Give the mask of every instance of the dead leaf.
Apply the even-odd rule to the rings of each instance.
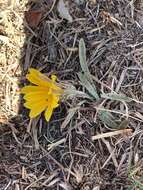
[[[59,0],[57,7],[57,9],[61,18],[68,20],[70,22],[74,21],[73,20],[73,19],[70,14],[68,9],[64,1],[65,0]]]
[[[25,167],[23,166],[22,165],[22,169],[21,173],[22,179],[26,179],[27,177],[27,172]]]
[[[26,20],[29,26],[33,28],[37,27],[40,22],[40,21],[42,17],[42,11],[40,10],[30,10],[26,12],[25,15]]]
[[[96,4],[96,0],[90,0],[88,1],[95,5]]]

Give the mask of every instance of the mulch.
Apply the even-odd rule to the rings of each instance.
[[[117,0],[77,1],[66,1],[70,14],[73,19],[72,23],[65,19],[61,18],[57,9],[57,1],[50,1],[42,0],[40,1],[31,1],[24,8],[18,9],[8,9],[12,18],[18,13],[23,21],[19,30],[19,36],[24,37],[23,44],[20,48],[19,58],[15,49],[2,42],[2,52],[8,51],[8,55],[4,62],[0,60],[2,95],[0,94],[1,105],[0,132],[0,189],[9,190],[54,190],[58,189],[73,190],[120,190],[139,189],[143,188],[143,182],[141,178],[143,165],[143,152],[142,148],[143,140],[143,134],[142,130],[143,124],[143,55],[142,57],[143,50],[142,46],[143,36],[142,9],[143,5],[142,1]],[[86,92],[79,79],[78,74],[81,70],[79,59],[79,41],[83,37],[86,47],[87,63],[99,96],[104,93],[108,93],[115,92],[119,94],[123,94],[132,99],[132,102],[118,101],[111,99],[106,100],[101,98],[99,102],[76,97],[67,100],[63,100],[60,105],[55,111],[49,123],[47,123],[42,115],[35,119],[30,120],[28,116],[28,111],[23,106],[23,101],[22,97],[17,96],[18,89],[27,84],[25,75],[30,67],[35,68],[48,75],[56,74],[59,80],[77,89]],[[119,124],[117,128],[112,128],[108,126],[100,119],[97,109],[95,109],[103,103],[105,108],[113,114]],[[93,141],[92,136],[109,132],[113,132],[121,129],[131,129],[133,133],[129,134],[124,133],[120,135],[103,138]],[[15,39],[12,35],[0,25],[0,35],[6,36],[11,40]],[[68,122],[69,114],[74,108],[78,108]],[[11,19],[15,22],[14,28],[18,30],[16,19]],[[12,67],[11,59],[10,55],[14,57],[14,66]],[[15,86],[11,81],[15,80],[18,86]],[[18,44],[18,41],[13,41],[13,45]],[[9,6],[5,5],[2,10]]]

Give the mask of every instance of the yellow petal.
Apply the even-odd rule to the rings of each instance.
[[[23,105],[26,107],[30,109],[30,115],[29,113],[30,118],[33,118],[37,116],[45,110],[47,106],[47,102],[45,101],[41,101],[35,104],[30,104],[30,102],[27,102]]]
[[[50,106],[54,108],[58,107],[59,103],[58,105],[59,97],[52,94],[51,93],[48,97],[48,108]]]
[[[52,115],[53,111],[53,107],[49,106],[46,110],[45,113],[45,117],[46,121],[49,121]]]
[[[36,86],[32,86],[28,85],[30,86],[26,86],[22,88],[20,92],[21,94],[25,94],[35,92],[43,92],[44,93],[49,91],[50,89],[51,93],[54,93],[56,95],[60,95],[64,92],[63,91],[62,89],[58,90],[52,90],[51,88],[45,87]]]
[[[30,68],[32,69],[29,69],[29,74],[26,75],[26,78],[32,83],[36,85],[46,87],[51,88],[55,90],[59,90],[61,88],[59,87],[53,83],[53,81],[46,76],[37,70],[35,69]]]
[[[38,91],[39,92],[35,92],[27,93],[26,96],[25,94],[23,98],[28,101],[34,102],[33,101],[37,100],[37,101],[41,99],[45,100],[48,99],[48,92]]]
[[[26,76],[28,80],[38,86],[33,86],[31,85],[23,87],[20,92],[24,94],[24,98],[26,101],[27,102],[23,105],[27,108],[30,109],[30,115],[29,113],[30,118],[36,117],[38,115],[45,110],[45,117],[47,121],[49,121],[53,112],[54,108],[58,107],[59,104],[58,104],[60,97],[63,92],[63,88],[62,90],[55,82],[56,80],[56,76],[54,75],[51,76],[51,79],[41,73],[35,69],[30,69],[29,72],[30,73]]]
[[[46,100],[42,100],[38,102],[36,100],[35,102],[27,101],[24,103],[24,106],[29,109],[37,109],[39,105],[40,107],[41,105],[45,106],[45,109],[48,105],[48,102]]]
[[[46,91],[50,88],[36,86],[32,86],[28,85],[30,86],[26,86],[21,89],[20,93],[23,94],[29,93],[32,92],[42,91]]]
[[[59,97],[55,96],[52,94],[50,94],[48,98],[48,106],[45,112],[45,118],[48,122],[49,121],[52,115],[54,108],[58,107],[59,106],[58,101],[59,101]]]

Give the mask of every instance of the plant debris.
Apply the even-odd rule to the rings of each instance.
[[[0,1],[0,84],[1,88],[0,97],[0,189],[49,190],[63,189],[74,190],[111,190],[130,189],[134,190],[143,188],[142,174],[143,168],[142,162],[143,158],[142,142],[143,140],[143,68],[142,64],[143,60],[143,34],[143,28],[142,16],[143,6],[141,1],[120,0],[75,0],[71,1],[63,0],[29,0],[15,1]],[[49,122],[46,122],[43,114],[33,119],[29,119],[27,110],[23,106],[23,101],[19,93],[21,88],[27,85],[26,74],[29,68],[34,68],[47,75],[47,76],[56,75],[59,81],[66,86],[68,94],[66,99],[62,100],[60,106],[56,108]]]

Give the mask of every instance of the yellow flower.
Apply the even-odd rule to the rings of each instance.
[[[59,106],[58,101],[59,103],[60,96],[62,95],[63,91],[56,83],[56,76],[54,75],[51,76],[51,79],[50,79],[46,76],[37,70],[32,68],[31,68],[26,76],[26,77],[30,82],[34,84],[35,85],[32,85],[26,86],[21,89],[21,93],[24,94],[24,98],[26,102],[24,104],[25,107],[31,110],[29,115],[31,119],[37,116],[44,111],[45,111],[45,117],[47,121],[49,121],[53,112],[54,109]]]

